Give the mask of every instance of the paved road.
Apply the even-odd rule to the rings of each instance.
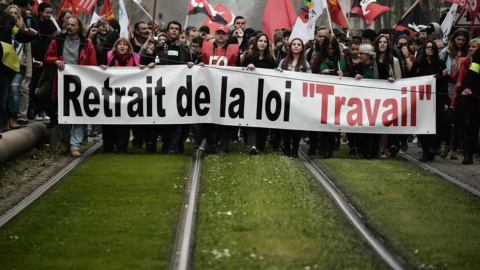
[[[427,162],[426,164],[462,182],[475,189],[480,191],[480,159],[478,155],[475,156],[474,164],[470,165],[462,165],[463,155],[458,154],[459,158],[458,160],[451,160],[449,156],[444,159],[436,156],[434,162]],[[409,144],[409,149],[406,154],[411,156],[418,160],[422,154],[421,148],[417,147],[417,144]]]

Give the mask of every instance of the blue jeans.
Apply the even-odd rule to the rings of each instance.
[[[79,150],[84,134],[84,126],[86,125],[60,125],[61,137],[62,141],[69,141],[70,143],[70,149],[73,150]]]
[[[9,105],[9,110],[8,108],[9,115],[14,116],[16,116],[19,111],[20,102],[21,94],[21,84],[25,75],[21,72],[15,74],[10,84],[10,87],[8,95]]]

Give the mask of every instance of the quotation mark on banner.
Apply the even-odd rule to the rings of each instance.
[[[432,96],[432,85],[420,85],[418,86],[419,100],[431,100]],[[417,90],[417,86],[411,86],[410,89],[411,95],[416,95]],[[402,94],[407,94],[407,87],[402,87]]]
[[[315,94],[333,94],[334,89],[334,85],[328,85],[320,84],[308,83],[304,82],[303,85],[303,97],[305,97],[309,96],[310,98],[314,98]]]

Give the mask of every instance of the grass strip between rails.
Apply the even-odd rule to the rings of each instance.
[[[480,202],[479,198],[430,173],[403,159],[399,158],[384,160],[374,160],[348,159],[347,147],[342,145],[342,150],[336,153],[332,159],[318,159],[314,161],[328,171],[336,185],[340,188],[366,218],[371,226],[381,234],[387,237],[387,243],[392,246],[413,265],[420,269],[480,269]]]
[[[129,154],[124,155],[108,154],[96,154],[88,159],[24,212],[0,230],[0,269],[165,269],[168,265],[173,247],[174,237],[184,195],[184,187],[191,159],[186,155],[171,155],[145,154],[140,150],[131,150]]]
[[[204,161],[201,184],[194,262],[194,269],[384,269],[388,267],[362,242],[317,182],[303,169],[298,160],[291,159],[280,155],[270,154],[253,156],[236,151],[224,156],[207,156]]]

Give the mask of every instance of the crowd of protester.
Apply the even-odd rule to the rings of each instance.
[[[480,117],[478,76],[480,67],[480,39],[472,37],[467,29],[454,30],[448,42],[444,44],[435,24],[431,24],[413,35],[407,30],[381,29],[378,33],[371,29],[357,30],[330,29],[324,26],[316,28],[314,39],[305,44],[298,37],[290,41],[291,29],[280,29],[275,32],[274,40],[270,40],[266,34],[247,27],[247,20],[240,15],[235,18],[232,31],[225,26],[217,27],[212,34],[207,26],[198,27],[190,26],[184,28],[178,21],[171,21],[164,30],[155,22],[138,21],[134,24],[130,40],[119,36],[120,26],[117,20],[102,17],[87,30],[81,20],[66,10],[62,11],[56,24],[61,28],[60,32],[51,18],[53,6],[45,2],[38,5],[38,14],[33,13],[33,0],[14,0],[12,4],[2,9],[1,18],[3,26],[15,26],[16,31],[3,27],[1,31],[1,41],[13,45],[19,60],[19,68],[13,70],[3,60],[0,87],[0,132],[24,127],[29,120],[39,116],[49,120],[47,128],[58,126],[57,103],[57,70],[64,70],[65,64],[99,66],[104,69],[134,65],[139,68],[154,68],[158,65],[243,66],[250,70],[258,68],[350,77],[360,80],[377,79],[393,82],[403,78],[430,75],[436,76],[436,134],[419,135],[415,138],[424,151],[420,161],[433,161],[437,154],[442,158],[458,159],[459,151],[464,155],[463,164],[472,164],[478,137]],[[289,156],[297,158],[300,140],[310,144],[308,155],[320,154],[329,159],[342,140],[348,140],[350,157],[371,158],[395,157],[398,151],[408,151],[408,141],[415,136],[385,134],[320,132],[293,130],[282,130],[250,127],[244,128],[211,124],[180,125],[167,123],[163,125],[110,125],[94,126],[89,134],[95,136],[102,132],[105,152],[126,153],[132,135],[132,147],[145,148],[148,153],[157,152],[157,139],[163,140],[161,152],[167,154],[182,153],[187,137],[194,141],[196,148],[221,155],[228,153],[231,141],[243,140],[250,154],[255,155],[264,152],[268,141],[274,151],[280,150]],[[81,156],[80,147],[87,137],[86,125],[60,125],[62,151],[76,157]]]

